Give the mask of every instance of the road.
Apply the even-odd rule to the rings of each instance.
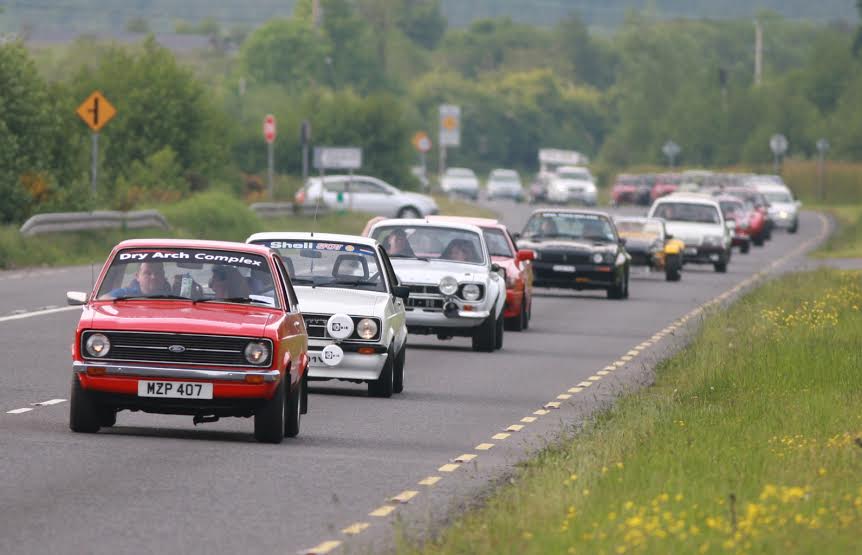
[[[75,435],[68,430],[68,398],[71,375],[69,347],[78,314],[75,309],[7,318],[17,310],[29,311],[63,303],[66,289],[89,290],[91,275],[89,266],[52,271],[0,273],[0,465],[0,553],[282,553],[375,550],[391,545],[394,522],[418,529],[440,521],[449,509],[469,502],[560,429],[562,423],[576,423],[611,400],[618,392],[649,380],[649,364],[676,345],[684,325],[679,318],[697,319],[692,311],[814,240],[827,224],[821,217],[805,212],[798,236],[776,233],[774,241],[746,256],[735,254],[726,275],[703,268],[686,269],[681,283],[667,283],[658,275],[634,275],[629,301],[609,301],[599,292],[548,291],[535,297],[533,323],[526,333],[506,333],[503,351],[491,354],[473,353],[466,338],[444,342],[422,337],[410,338],[405,393],[387,400],[367,398],[364,387],[347,384],[315,385],[300,436],[277,446],[254,443],[251,420],[227,419],[194,428],[190,417],[121,413],[116,427],[93,435]],[[514,229],[521,229],[531,207],[503,203],[494,205]],[[774,270],[789,269],[803,263],[796,255]],[[405,505],[387,501],[400,493]],[[463,454],[472,461],[453,462]]]

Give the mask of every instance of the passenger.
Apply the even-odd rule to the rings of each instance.
[[[212,273],[212,277],[209,284],[210,288],[214,291],[214,298],[224,299],[233,298],[247,298],[250,292],[248,284],[246,280],[236,268],[231,266],[214,266]]]
[[[402,229],[396,228],[384,239],[383,246],[387,253],[391,257],[407,257],[409,258],[416,257],[407,239],[406,232]]]
[[[452,260],[466,262],[479,262],[479,258],[472,242],[466,239],[453,239],[447,246],[441,255],[442,259]]]
[[[134,296],[146,296],[172,294],[171,287],[165,276],[164,265],[160,262],[143,262],[140,265],[134,277],[128,286],[112,290],[108,293],[107,298],[116,298]]]
[[[543,219],[540,225],[540,231],[539,235],[546,236],[553,236],[559,234],[557,226],[555,221],[551,218],[543,218]]]
[[[583,230],[583,237],[587,239],[598,240],[603,240],[608,238],[605,229],[605,227],[601,221],[597,220],[588,220],[584,223]]]

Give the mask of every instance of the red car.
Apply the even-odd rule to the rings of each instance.
[[[211,241],[141,239],[121,242],[111,252],[90,295],[83,292],[67,292],[69,304],[84,305],[72,345],[73,371],[70,410],[70,427],[74,432],[92,433],[115,424],[117,412],[124,410],[193,416],[195,424],[214,421],[222,417],[254,417],[254,436],[259,442],[278,443],[299,433],[301,414],[307,412],[307,333],[285,265],[275,252],[258,245]]]
[[[681,180],[681,176],[678,174],[658,174],[656,177],[655,182],[651,190],[650,197],[651,201],[654,201],[658,198],[676,192],[679,187]]]
[[[630,174],[620,174],[616,179],[611,191],[612,203],[616,206],[624,204],[632,204],[636,203],[638,192],[638,177]]]
[[[741,187],[727,187],[723,190],[723,194],[733,196],[738,198],[744,202],[748,216],[748,228],[752,241],[755,246],[763,246],[765,241],[770,238],[770,223],[768,219],[768,203],[762,194],[752,189]]]
[[[506,330],[519,331],[527,329],[531,318],[532,306],[533,272],[531,262],[536,254],[530,250],[518,250],[505,225],[494,219],[430,215],[424,218],[429,221],[454,222],[472,224],[482,229],[485,241],[493,262],[497,264],[505,271],[507,288],[504,312]],[[372,226],[383,218],[377,217],[370,220],[363,231],[363,235],[367,236]]]

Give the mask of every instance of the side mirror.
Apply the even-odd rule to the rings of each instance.
[[[410,289],[408,286],[398,285],[393,288],[393,293],[396,298],[399,298],[405,301],[409,298]]]
[[[85,305],[88,300],[88,294],[85,292],[74,291],[70,291],[66,293],[67,303],[68,305],[75,306]]]
[[[491,269],[493,272],[497,272],[499,273],[502,269],[502,268],[499,264],[495,263],[492,263],[491,265]]]
[[[512,235],[512,236],[516,241],[520,239],[521,237],[521,233],[519,232],[514,232]]]
[[[535,251],[528,249],[524,249],[517,252],[517,260],[522,262],[527,261],[531,261],[535,259]]]
[[[666,239],[671,240],[669,239],[674,239],[674,235],[669,233],[668,233],[665,235]]]
[[[621,246],[625,246],[627,242],[627,239],[623,237],[619,237],[618,241]]]

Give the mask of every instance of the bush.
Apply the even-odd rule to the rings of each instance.
[[[207,192],[160,209],[171,225],[173,233],[179,236],[194,238],[219,240],[240,241],[263,227],[261,220],[240,200],[221,192]]]

